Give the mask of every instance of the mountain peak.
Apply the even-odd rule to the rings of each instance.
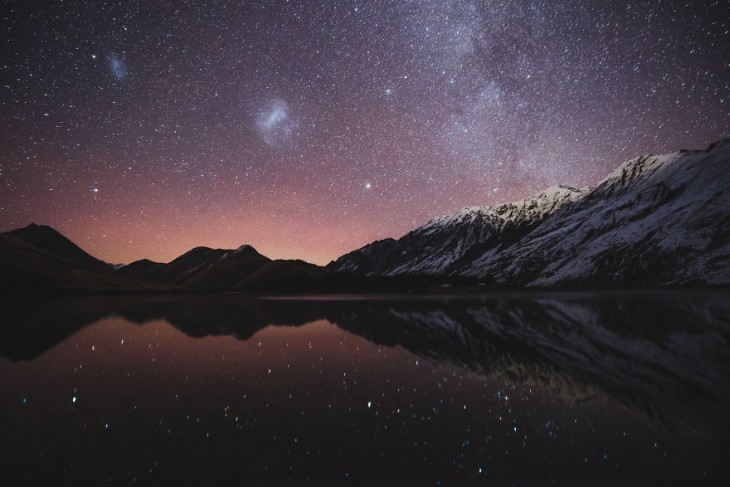
[[[66,262],[85,269],[107,272],[112,271],[108,264],[93,257],[51,226],[32,223],[27,226],[1,234],[15,240],[27,246],[39,251],[57,258]]]
[[[243,244],[233,251],[232,250],[232,254],[242,254],[248,256],[265,257],[257,251],[253,246],[247,244]]]
[[[29,234],[33,233],[38,234],[43,233],[47,235],[51,235],[60,237],[65,239],[66,237],[54,228],[50,226],[42,224],[31,223],[25,227],[24,227],[8,232],[16,235]]]

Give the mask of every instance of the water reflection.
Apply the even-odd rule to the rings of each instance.
[[[75,332],[106,316],[118,316],[135,323],[164,320],[190,337],[229,335],[244,341],[269,325],[297,326],[323,319],[379,345],[398,346],[437,364],[471,372],[493,379],[545,387],[564,398],[585,399],[600,395],[612,398],[658,427],[677,435],[728,439],[730,435],[730,333],[730,300],[727,293],[674,292],[633,294],[518,295],[475,298],[345,299],[252,299],[230,295],[226,296],[97,298],[58,300],[46,303],[17,302],[4,304],[5,322],[0,339],[0,354],[14,361],[33,359]]]

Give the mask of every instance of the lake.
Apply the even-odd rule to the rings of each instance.
[[[120,297],[4,301],[0,338],[0,413],[2,485],[404,485],[721,485],[730,475],[730,292],[647,292],[627,293],[523,293],[474,296],[392,296],[248,297],[239,295]]]

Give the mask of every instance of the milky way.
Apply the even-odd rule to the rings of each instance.
[[[196,245],[234,248],[247,242],[271,257],[297,257],[321,264],[374,239],[399,235],[430,218],[469,205],[485,205],[520,199],[555,183],[583,186],[595,183],[623,161],[637,155],[704,146],[730,133],[730,7],[724,2],[635,2],[403,1],[345,2],[318,2],[164,2],[52,2],[32,6],[20,1],[3,2],[0,104],[0,231],[36,222],[53,225],[96,256],[112,262],[126,262],[143,257],[165,261]]]

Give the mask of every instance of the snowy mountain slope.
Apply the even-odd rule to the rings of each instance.
[[[500,283],[512,283],[534,286],[551,286],[587,282],[598,284],[614,284],[619,283],[673,285],[698,283],[717,284],[730,283],[730,140],[726,140],[703,151],[679,152],[658,156],[640,157],[625,163],[594,188],[563,209],[546,219],[526,238],[501,252],[492,250],[457,270],[457,274],[477,277]]]
[[[518,203],[487,207],[471,207],[431,221],[397,240],[384,240],[347,254],[330,264],[329,269],[368,275],[437,275],[445,277],[468,277],[495,284],[527,286],[555,286],[588,283],[598,285],[634,284],[649,285],[730,284],[730,139],[726,139],[702,151],[683,151],[657,156],[643,156],[626,162],[593,188],[581,190],[558,186]]]
[[[375,242],[339,258],[328,266],[329,270],[350,272],[371,275],[428,274],[446,274],[461,263],[481,254],[481,250],[488,248],[500,248],[518,239],[532,230],[546,217],[562,206],[574,200],[582,194],[580,190],[563,186],[557,186],[548,189],[535,196],[516,203],[509,203],[493,207],[466,207],[453,214],[434,219],[398,240],[387,239]]]

